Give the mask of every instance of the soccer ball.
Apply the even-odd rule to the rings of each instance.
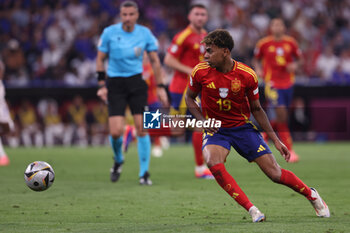
[[[42,191],[46,190],[53,184],[55,176],[55,174],[51,166],[47,163],[43,161],[36,161],[34,162],[29,164],[26,169],[24,173],[24,178],[27,186],[31,189],[35,191]]]

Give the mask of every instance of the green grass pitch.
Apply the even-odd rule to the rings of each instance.
[[[125,156],[126,161],[119,182],[113,184],[109,180],[109,170],[112,164],[112,153],[109,147],[92,148],[10,149],[6,148],[11,160],[11,165],[7,167],[0,167],[0,232],[12,233],[39,232],[200,232],[302,232],[318,233],[350,232],[350,171],[350,143],[306,144],[295,144],[295,148],[302,160],[296,164],[288,164],[274,151],[276,158],[281,166],[294,172],[308,185],[316,188],[327,203],[331,211],[331,218],[325,219],[316,217],[314,210],[306,199],[288,188],[272,183],[258,168],[254,163],[250,164],[232,151],[226,163],[227,168],[251,200],[267,217],[267,221],[262,223],[252,223],[249,214],[234,202],[213,180],[198,180],[194,178],[194,162],[191,145],[174,145],[160,158],[152,158],[150,172],[154,185],[150,187],[138,186],[138,161],[135,144]],[[51,188],[43,192],[32,192],[24,183],[23,173],[27,165],[34,160],[42,160],[52,164],[57,178]]]

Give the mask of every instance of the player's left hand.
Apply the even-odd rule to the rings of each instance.
[[[166,88],[161,87],[157,87],[157,91],[158,97],[163,107],[169,107],[169,103],[167,93],[165,89]]]
[[[274,144],[276,148],[288,163],[289,160],[290,158],[290,153],[287,147],[279,140],[278,140],[274,142]]]
[[[101,100],[105,102],[106,103],[107,103],[108,93],[108,91],[106,87],[103,87],[99,88],[97,92],[97,96],[99,96]]]

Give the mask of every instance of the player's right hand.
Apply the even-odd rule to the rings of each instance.
[[[219,128],[215,127],[203,127],[206,132],[211,133],[217,133],[219,130]]]
[[[206,132],[213,134],[214,133],[216,133],[220,130],[217,128],[204,128]]]
[[[279,140],[278,140],[274,142],[274,144],[276,148],[288,163],[289,160],[290,158],[290,153],[287,147]]]
[[[107,102],[107,97],[108,91],[106,87],[105,86],[100,88],[99,88],[97,92],[97,96],[101,98],[101,100],[105,102],[106,104]]]

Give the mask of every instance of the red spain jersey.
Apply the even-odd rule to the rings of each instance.
[[[173,38],[171,46],[168,49],[168,53],[169,53],[180,61],[181,63],[190,67],[194,67],[196,65],[200,62],[204,60],[204,56],[205,50],[204,45],[200,43],[208,33],[204,30],[199,34],[195,33],[189,25],[188,27],[179,33]],[[188,82],[188,75],[179,71],[175,70],[174,75],[169,87],[170,92],[178,93],[182,93],[184,92]]]
[[[286,89],[291,87],[294,83],[294,73],[288,72],[286,68],[289,63],[293,62],[295,58],[301,57],[301,52],[296,41],[292,37],[288,36],[284,36],[280,41],[276,41],[273,36],[268,36],[258,41],[254,52],[257,59],[262,59],[264,78],[265,83],[269,84],[273,87],[279,89]]]
[[[235,61],[233,68],[229,73],[222,73],[211,67],[205,62],[200,63],[194,68],[191,76],[190,77],[189,88],[196,93],[201,93],[202,114],[207,118],[214,118],[221,121],[223,128],[228,128],[237,127],[243,125],[249,121],[250,113],[249,100],[255,100],[259,99],[258,86],[258,80],[257,76],[253,70],[245,64]]]

